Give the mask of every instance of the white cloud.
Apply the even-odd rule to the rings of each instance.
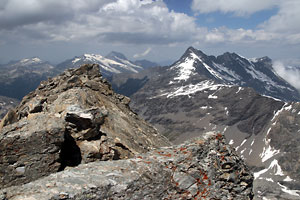
[[[7,1],[1,1],[0,6],[0,36],[10,38],[28,38],[36,41],[40,38],[45,42],[47,38],[50,41],[61,41],[92,40],[100,42],[124,43],[169,44],[180,41],[188,41],[191,39],[188,35],[196,33],[198,29],[195,23],[195,18],[182,13],[177,13],[169,10],[166,5],[162,0],[84,0],[68,0],[64,1],[58,0],[23,0],[21,4],[19,0],[11,0]],[[33,36],[33,33],[41,35],[39,37]]]
[[[286,65],[282,64],[284,63],[280,61],[276,61],[273,63],[273,67],[278,74],[288,82],[292,85],[299,90],[300,90],[300,69],[295,67],[286,67]]]
[[[231,12],[237,15],[249,15],[262,10],[269,9],[277,5],[279,1],[280,0],[212,0],[193,0],[192,4],[192,8],[195,12],[204,13],[209,13],[219,11],[224,13],[228,13]]]
[[[226,13],[232,13],[239,17],[243,15],[250,15],[259,11],[272,8],[276,6],[279,10],[276,14],[255,29],[231,29],[225,26],[211,29],[199,26],[196,17],[169,10],[163,0],[43,0],[0,0],[0,37],[7,48],[11,44],[17,46],[21,44],[25,46],[33,44],[46,46],[48,44],[76,43],[85,46],[91,45],[100,50],[105,45],[125,47],[133,54],[140,52],[149,47],[161,49],[168,48],[168,52],[160,53],[152,51],[150,56],[162,57],[171,52],[178,57],[184,48],[196,43],[198,48],[222,48],[226,51],[239,51],[233,47],[238,45],[240,49],[255,49],[256,45],[271,45],[287,49],[290,44],[300,44],[300,19],[299,0],[214,0],[194,0],[192,5],[195,12],[204,13],[220,11]],[[263,54],[272,55],[264,50]],[[209,21],[214,22],[212,17]],[[180,53],[173,53],[178,50]],[[273,53],[275,48],[272,48]]]
[[[249,42],[265,42],[272,41],[283,44],[291,44],[300,43],[300,0],[263,0],[265,1],[257,0],[217,0],[213,1],[209,0],[193,0],[192,8],[195,12],[204,13],[218,12],[229,13],[234,13],[237,17],[241,15],[250,15],[256,12],[269,9],[276,7],[278,8],[278,12],[262,23],[257,26],[257,28],[247,30],[242,28],[236,29],[231,29],[224,27],[218,28],[209,33],[208,37],[214,36],[217,34],[219,36],[216,41],[221,38],[220,35],[223,35],[225,41],[230,42],[242,42],[240,43]]]
[[[275,15],[273,16],[263,24],[260,26],[263,28],[270,31],[275,32],[290,33],[288,34],[295,33],[299,33],[300,31],[300,22],[299,24],[300,18],[300,1],[298,0],[283,0],[285,1],[280,1],[279,8],[279,12]]]
[[[147,48],[144,52],[139,54],[136,54],[132,57],[137,58],[143,57],[147,55],[151,52],[152,48]]]

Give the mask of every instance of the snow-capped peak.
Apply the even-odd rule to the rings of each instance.
[[[174,65],[171,69],[175,69],[178,70],[178,76],[174,78],[174,80],[183,81],[181,80],[185,81],[192,75],[194,74],[195,68],[194,64],[197,60],[201,60],[200,59],[194,52],[191,52],[189,56],[184,59],[184,61],[181,61],[181,60]]]
[[[137,73],[138,71],[143,69],[142,67],[137,65],[126,59],[116,57],[117,53],[112,54],[115,56],[114,59],[109,58],[103,56],[99,54],[90,54],[86,53],[81,56],[73,58],[69,64],[63,64],[66,65],[72,65],[69,67],[77,67],[85,63],[94,63],[99,64],[101,69],[102,73],[109,76],[112,74],[120,73],[122,72],[126,72]]]
[[[40,58],[36,57],[32,57],[34,58],[27,58],[20,60],[18,64],[25,65],[23,66],[28,65],[35,64],[43,62]]]
[[[207,56],[202,51],[189,47],[182,57],[173,65],[169,69],[174,70],[176,75],[171,79],[170,84],[177,83],[190,83],[186,80],[194,80],[197,76],[202,77],[198,80],[208,79],[206,80],[212,80],[225,85],[233,85],[245,87],[251,87],[261,94],[271,96],[283,100],[290,100],[294,101],[300,99],[300,95],[295,88],[285,81],[274,72],[271,60],[267,57],[249,59],[234,53],[225,53],[219,56]]]

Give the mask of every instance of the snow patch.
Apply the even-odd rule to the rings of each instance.
[[[292,109],[292,105],[290,105],[286,107],[285,106],[284,110],[288,111]]]
[[[283,181],[287,182],[291,182],[295,180],[291,179],[288,175]]]
[[[229,142],[230,145],[234,144],[234,141],[231,139]]]
[[[236,150],[237,152],[239,148],[242,147],[247,140],[246,139],[244,140],[243,141],[237,148],[236,146]]]
[[[249,154],[250,155],[253,151],[254,150],[250,149]]]
[[[263,148],[263,151],[260,155],[261,159],[262,157],[262,162],[264,162],[271,158],[272,157],[280,153],[280,150],[276,150],[276,149],[272,147],[268,144],[266,149],[266,147]],[[267,141],[268,143],[270,142],[268,141]]]
[[[278,184],[281,188],[282,191],[289,194],[293,196],[297,196],[300,197],[299,192],[300,194],[300,190],[289,190],[286,186],[282,185],[278,182]]]
[[[208,98],[211,99],[217,99],[219,97],[217,96],[209,95]]]
[[[276,112],[271,120],[271,121],[275,121],[274,120],[284,109],[287,104],[286,102],[282,107],[281,109]]]
[[[242,87],[238,87],[238,89],[236,93],[236,94],[240,92],[240,91],[244,89]]]
[[[271,171],[273,175],[285,176],[284,175],[284,174],[279,164],[278,163],[278,162],[275,158],[271,163],[268,168],[262,170],[254,173],[254,179],[258,179],[262,174],[264,174],[270,170],[273,170]]]
[[[185,58],[184,62],[179,63],[169,69],[175,69],[179,70],[178,72],[178,76],[173,79],[175,80],[182,81],[186,81],[190,76],[194,74],[195,69],[194,64],[196,60],[200,60],[200,59],[196,54],[192,52],[190,55],[192,57],[189,57]]]
[[[167,98],[170,98],[183,95],[188,95],[193,94],[199,91],[208,90],[216,90],[222,87],[229,87],[231,86],[220,84],[216,84],[212,81],[211,81],[205,80],[207,81],[203,81],[195,85],[192,84],[188,85],[182,86],[175,88],[173,92],[170,92],[164,93],[158,96],[167,96]]]
[[[273,169],[275,174],[274,175],[284,176],[284,174],[279,164],[278,163],[278,162],[275,158],[271,163],[269,167],[269,169]]]
[[[74,64],[81,60],[81,58],[74,58],[76,59],[72,60],[73,65]]]
[[[215,71],[209,66],[199,58],[199,59],[202,63],[203,65],[209,72],[211,74],[218,79],[223,80],[222,76],[218,73]]]

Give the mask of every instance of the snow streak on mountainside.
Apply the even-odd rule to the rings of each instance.
[[[226,53],[217,57],[212,56],[208,56],[199,50],[190,47],[181,58],[175,64],[170,67],[169,71],[175,71],[176,74],[169,83],[174,84],[186,85],[195,82],[195,78],[201,76],[213,81],[217,84],[232,85],[247,87],[251,87],[261,94],[287,101],[296,101],[300,100],[300,93],[292,86],[276,74],[272,67],[272,61],[266,57],[254,59],[248,59],[233,53]]]
[[[127,59],[123,54],[115,52],[111,52],[110,54],[105,57],[101,55],[97,54],[85,54],[81,56],[68,60],[58,65],[58,68],[62,69],[71,68],[75,68],[80,66],[83,64],[95,63],[100,65],[100,70],[103,75],[107,77],[111,76],[113,74],[118,74],[123,72],[130,73],[137,73],[137,72],[142,70],[144,68],[142,67],[137,65]]]

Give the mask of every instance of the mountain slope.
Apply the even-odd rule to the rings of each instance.
[[[255,194],[258,199],[264,197],[284,199],[296,199],[300,197],[300,191],[296,191],[300,183],[298,177],[299,167],[297,163],[300,158],[299,154],[292,153],[298,150],[299,134],[300,126],[299,103],[287,103],[282,100],[298,100],[298,94],[295,89],[275,74],[267,58],[263,58],[252,61],[233,54],[226,53],[219,57],[207,56],[199,50],[189,48],[179,60],[169,67],[159,68],[154,76],[149,77],[147,83],[132,96],[131,107],[147,121],[151,123],[161,132],[177,144],[190,138],[195,137],[209,131],[216,131],[224,133],[229,143],[233,145],[238,152],[253,169],[256,173],[255,185]],[[276,99],[260,95],[256,92],[266,95],[276,97]],[[278,117],[281,119],[279,123]]]
[[[22,59],[22,60],[9,63],[0,67],[0,95],[15,98],[20,99],[28,93],[35,89],[39,85],[40,81],[44,80],[58,73],[53,65],[40,59],[35,57],[35,58],[26,59]]]

